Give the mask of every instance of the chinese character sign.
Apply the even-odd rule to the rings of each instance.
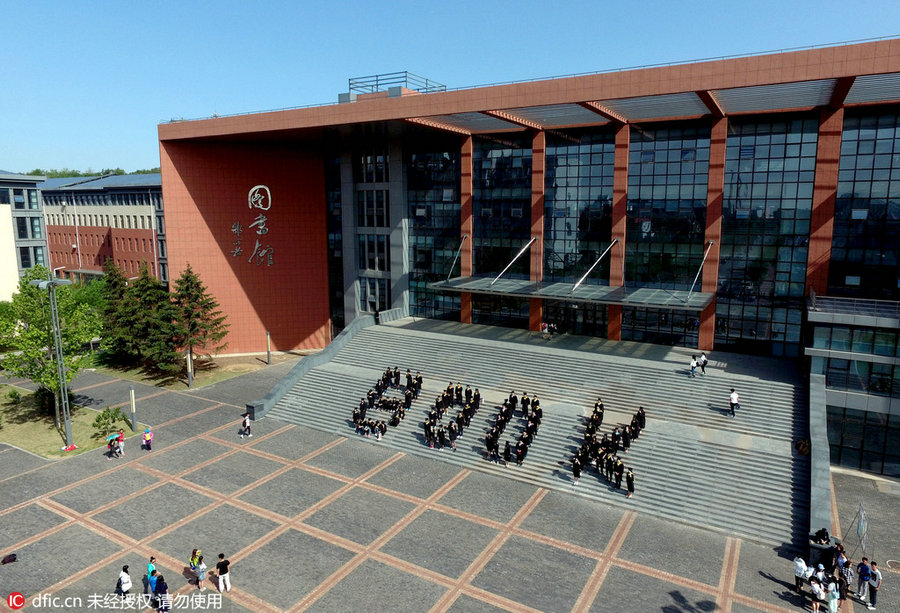
[[[244,255],[242,240],[242,235],[245,231],[254,232],[256,236],[253,251],[247,261],[251,264],[272,266],[274,262],[274,248],[269,244],[264,242],[259,238],[268,234],[270,230],[270,211],[272,204],[272,197],[269,188],[264,185],[256,185],[249,190],[248,197],[248,207],[252,212],[246,219],[247,224],[246,229],[240,221],[234,221],[231,227],[231,231],[234,236],[230,253],[231,257],[239,257]],[[258,213],[253,215],[254,208]]]

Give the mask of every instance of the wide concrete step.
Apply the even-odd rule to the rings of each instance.
[[[578,486],[572,484],[570,459],[581,443],[586,419],[598,394],[603,396],[607,409],[602,432],[611,431],[613,425],[628,423],[637,406],[646,407],[649,426],[622,457],[636,473],[637,494],[627,505],[670,519],[697,524],[769,543],[793,542],[805,534],[808,518],[809,461],[794,456],[790,445],[802,426],[802,393],[787,381],[767,382],[748,373],[717,381],[715,372],[694,380],[676,369],[635,359],[529,347],[397,328],[377,327],[361,331],[332,361],[311,370],[269,413],[274,418],[352,437],[351,412],[386,367],[421,370],[425,378],[422,394],[399,427],[390,428],[384,440],[368,442],[533,484],[617,504],[626,504],[622,491],[615,491],[590,468],[585,468]],[[510,388],[540,396],[545,418],[523,465],[506,467],[486,460],[483,440]],[[421,428],[433,399],[452,381],[479,388],[484,399],[481,409],[458,443],[458,451],[428,449]],[[721,415],[712,397],[726,397],[730,386],[740,387],[743,405],[736,420]],[[514,444],[526,424],[517,416],[507,427],[500,441]]]

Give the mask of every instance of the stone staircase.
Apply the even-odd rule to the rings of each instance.
[[[785,545],[804,543],[809,521],[809,459],[793,454],[792,441],[806,435],[807,403],[800,374],[790,361],[713,353],[706,377],[690,378],[687,364],[691,350],[604,341],[594,351],[572,350],[584,346],[583,337],[545,341],[524,331],[440,322],[439,326],[401,320],[394,324],[364,328],[330,362],[312,369],[267,414],[274,418],[348,436],[355,436],[350,418],[352,410],[386,367],[423,371],[423,391],[404,421],[376,444],[545,487],[645,511],[661,517],[723,531],[770,544]],[[647,411],[647,428],[623,458],[636,474],[636,495],[631,501],[605,484],[592,469],[585,470],[577,487],[572,484],[570,458],[581,442],[585,421],[599,395],[607,409],[602,432],[610,431],[615,423],[627,423],[640,405]],[[545,419],[522,467],[506,467],[485,460],[483,437],[509,390],[538,394]],[[452,381],[479,388],[485,401],[458,444],[458,452],[429,450],[420,427],[435,396]],[[731,386],[741,394],[742,406],[735,420],[725,415]],[[500,440],[514,443],[525,424],[514,419]]]

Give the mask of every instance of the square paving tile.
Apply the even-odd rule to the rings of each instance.
[[[69,388],[73,390],[79,389],[101,383],[111,382],[117,380],[115,377],[99,372],[93,369],[84,369],[79,371],[74,380],[69,384]]]
[[[297,469],[292,469],[272,479],[243,494],[239,498],[244,501],[287,517],[293,517],[334,492],[344,486],[343,482],[303,470]]]
[[[222,458],[211,464],[184,475],[185,479],[189,481],[225,494],[230,494],[270,474],[284,466],[280,463],[256,456],[250,453],[239,452]]]
[[[227,504],[214,508],[205,514],[152,541],[149,545],[159,551],[187,563],[191,550],[196,547],[201,547],[208,567],[213,568],[219,552],[223,552],[232,555],[253,544],[278,527],[277,523]]]
[[[138,420],[156,426],[165,422],[190,415],[215,405],[215,401],[193,397],[188,395],[169,391],[162,394],[135,400]]]
[[[416,519],[382,547],[381,551],[452,578],[458,578],[487,546],[497,534],[496,530],[437,511],[428,510]]]
[[[114,470],[53,496],[53,500],[79,513],[85,514],[111,502],[116,498],[128,495],[141,490],[152,491],[153,487],[160,482],[158,478],[134,468],[127,466],[118,470]]]
[[[617,567],[611,567],[590,609],[591,613],[631,611],[661,611],[665,613],[691,613],[712,612],[720,610],[713,595],[693,590],[652,577]]]
[[[589,500],[564,493],[552,491],[545,496],[534,510],[525,518],[520,527],[533,532],[600,552],[605,548],[624,514],[623,510],[607,506],[594,500]]]
[[[5,555],[12,546],[35,535],[50,529],[66,521],[66,518],[36,504],[31,504],[0,517],[0,551],[4,552],[0,556]]]
[[[369,483],[394,490],[403,493],[425,499],[429,497],[462,470],[460,467],[434,460],[428,459],[413,455],[405,455],[368,479]]]
[[[474,471],[438,500],[439,504],[505,523],[511,520],[538,489],[534,486]]]
[[[24,472],[50,463],[50,461],[39,457],[32,454],[9,446],[3,445],[0,449],[0,480],[6,479],[20,474]]]
[[[550,612],[561,611],[570,611],[590,577],[596,565],[594,560],[516,536],[511,536],[485,567],[472,581],[473,585],[542,611]]]
[[[295,530],[289,530],[244,558],[233,563],[231,572],[232,584],[285,610],[290,608],[326,579],[354,557],[354,553]]]
[[[502,613],[507,611],[507,609],[498,607],[464,594],[461,594],[447,611],[450,613]]]
[[[110,379],[109,382],[85,389],[73,389],[74,400],[76,405],[99,409],[124,403],[128,403],[130,399],[130,386],[134,386],[136,400],[143,397],[157,393],[159,389],[155,387],[120,379]]]
[[[735,583],[735,592],[761,600],[767,603],[789,608],[802,607],[807,599],[793,592],[793,565],[791,559],[780,558],[774,548],[742,541],[738,563],[737,579]]]
[[[445,594],[445,588],[421,578],[373,560],[366,560],[311,606],[307,611],[322,613],[344,613],[348,611],[362,611],[389,610],[393,613],[417,613],[428,610]]]
[[[669,522],[642,514],[638,514],[619,552],[618,557],[714,586],[718,585],[724,559],[726,536],[720,534],[680,525],[674,530]]]
[[[349,477],[356,478],[370,470],[391,457],[397,454],[397,451],[386,447],[381,447],[377,444],[354,440],[349,440],[310,459],[307,464]]]
[[[98,514],[93,518],[104,524],[133,538],[141,540],[181,521],[182,519],[214,501],[213,499],[171,483],[164,483],[141,495],[121,503],[114,507]],[[110,501],[115,499],[115,490],[108,493]]]
[[[305,520],[307,524],[363,545],[368,545],[415,508],[414,504],[392,497],[358,487],[357,486]]]
[[[16,563],[3,566],[0,575],[0,592],[5,606],[6,595],[14,591],[20,592],[28,599],[38,592],[70,576],[74,570],[84,568],[109,557],[121,550],[121,545],[78,525],[71,525],[17,551],[18,559]],[[114,588],[118,573],[112,578]]]
[[[65,461],[50,463],[32,472],[11,477],[0,483],[0,510],[9,508],[43,495],[68,485],[79,479],[73,472],[73,466],[79,466],[78,460],[83,457],[90,462],[98,463],[90,454],[85,454]]]
[[[297,460],[343,437],[298,425],[291,429],[273,436],[263,441],[248,439],[253,446],[263,451],[291,460]]]
[[[160,442],[179,442],[190,439],[194,439],[207,435],[221,428],[227,428],[239,418],[240,414],[232,407],[219,407],[194,413],[180,420],[158,428],[154,431]]]
[[[140,463],[146,466],[163,472],[169,475],[177,475],[187,471],[197,464],[232,450],[227,446],[202,439],[198,439],[172,448],[166,448],[166,438],[160,439],[160,434],[155,432],[153,450],[149,452],[140,449],[136,444],[126,447],[126,452],[130,452],[136,455]]]

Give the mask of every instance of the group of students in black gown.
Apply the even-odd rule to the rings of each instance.
[[[605,433],[599,440],[597,434],[603,423],[605,408],[601,398],[597,398],[591,417],[586,425],[582,444],[572,459],[573,484],[577,485],[583,469],[593,463],[600,477],[604,477],[608,483],[614,483],[616,489],[621,489],[623,478],[626,482],[627,498],[633,497],[635,479],[632,467],[626,467],[619,453],[626,453],[634,440],[638,438],[641,432],[646,426],[646,415],[643,407],[639,407],[629,423],[624,425],[617,424],[610,433]]]
[[[463,436],[464,430],[468,428],[472,418],[479,409],[482,399],[478,388],[472,389],[470,385],[463,386],[459,381],[454,387],[452,380],[443,392],[435,398],[434,404],[430,409],[427,417],[423,424],[425,441],[431,449],[441,450],[446,447],[450,447],[455,453],[457,449],[456,441]],[[448,424],[444,426],[443,419],[446,414],[448,418]]]
[[[386,434],[388,426],[396,427],[405,417],[406,411],[410,409],[413,401],[417,399],[421,391],[423,379],[420,371],[414,376],[409,368],[406,372],[406,387],[400,387],[401,375],[399,367],[392,369],[388,367],[368,392],[366,396],[360,399],[359,406],[353,410],[352,420],[357,432],[366,437],[374,436],[378,441]],[[384,420],[367,417],[370,411],[376,410],[387,413],[391,415],[387,424]],[[386,395],[389,389],[403,390],[403,398]]]
[[[543,413],[539,400],[536,395],[530,398],[526,391],[520,401],[515,391],[511,391],[507,400],[502,404],[491,428],[485,438],[485,443],[488,460],[496,462],[503,461],[506,467],[514,460],[517,466],[521,466],[528,453],[528,449],[538,432],[542,421]],[[517,407],[520,411],[520,418],[525,425],[514,447],[509,440],[506,441],[501,456],[500,445],[500,439],[507,425],[516,415]]]

